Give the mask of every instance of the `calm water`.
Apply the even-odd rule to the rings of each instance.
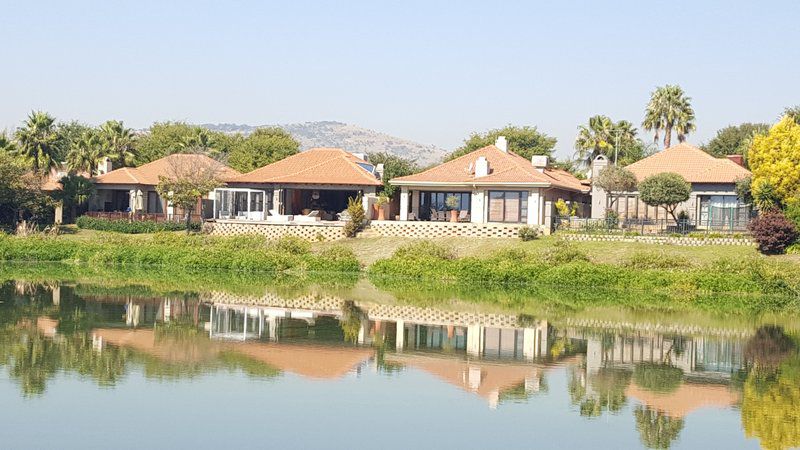
[[[442,309],[385,298],[378,290],[349,294],[333,289],[284,293],[268,288],[241,296],[224,290],[159,294],[140,286],[113,286],[54,282],[39,284],[18,281],[0,284],[0,448],[310,448],[436,448],[787,448],[800,445],[800,359],[796,321],[755,318],[670,317],[662,314],[590,311],[538,316],[483,310],[472,304],[449,303]]]

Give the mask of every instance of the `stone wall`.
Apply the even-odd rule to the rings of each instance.
[[[304,224],[294,223],[276,223],[232,221],[216,221],[204,223],[204,231],[213,236],[261,235],[271,239],[279,239],[285,236],[294,236],[313,241],[322,240],[326,241],[344,239],[343,224],[313,223]]]
[[[560,233],[557,235],[564,239],[572,241],[613,242],[636,242],[663,245],[696,246],[711,245],[733,245],[752,246],[756,245],[750,238],[736,238],[730,237],[708,238],[682,237],[656,236],[636,236],[614,235],[571,234],[569,233]]]
[[[417,238],[464,237],[487,238],[517,238],[519,229],[527,225],[521,224],[488,224],[444,222],[408,221],[372,221],[369,227],[370,233],[380,236]]]

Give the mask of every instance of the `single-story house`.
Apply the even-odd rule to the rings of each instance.
[[[484,147],[419,173],[390,180],[391,184],[401,188],[399,220],[446,221],[452,216],[446,210],[456,210],[458,221],[477,223],[509,223],[535,225],[545,225],[545,218],[551,213],[547,209],[560,199],[570,204],[578,204],[579,210],[588,209],[590,187],[566,171],[548,167],[548,158],[544,156],[534,156],[529,160],[508,150],[506,138],[500,137],[495,144]],[[448,207],[447,202],[449,197],[455,197],[457,203],[454,208]]]
[[[640,182],[651,175],[668,172],[677,173],[690,183],[692,188],[690,198],[678,207],[677,211],[685,211],[690,216],[690,221],[699,227],[713,225],[731,224],[735,226],[745,225],[749,219],[749,206],[744,204],[738,197],[736,191],[736,181],[748,177],[752,174],[744,167],[742,156],[732,155],[726,158],[717,158],[688,143],[680,143],[627,166]],[[639,198],[638,192],[620,193],[612,206],[606,192],[593,185],[592,192],[592,218],[604,218],[608,207],[617,210],[621,220],[632,219],[640,220],[671,221],[672,219],[667,212],[659,208],[645,205]],[[592,178],[596,177],[609,163],[608,159],[601,155],[594,160],[592,166]]]
[[[212,169],[220,180],[225,182],[241,174],[237,171],[205,155],[197,154],[173,154],[137,167],[125,167],[113,170],[110,161],[106,158],[100,163],[97,176],[92,178],[96,188],[95,193],[89,201],[89,212],[103,212],[107,213],[124,212],[170,217],[182,214],[161,198],[156,189],[161,177],[170,178],[183,171],[202,170]],[[198,215],[205,209],[210,212],[211,208],[204,208],[203,201],[209,206],[214,196],[209,196],[199,201],[194,213]]]
[[[260,221],[269,220],[270,216],[281,218],[308,216],[313,219],[335,221],[339,219],[338,215],[347,208],[349,199],[361,197],[366,211],[377,196],[377,190],[381,185],[382,165],[376,166],[368,162],[366,155],[350,153],[339,148],[313,148],[228,180],[227,185],[214,191],[214,218],[225,220],[243,220]]]

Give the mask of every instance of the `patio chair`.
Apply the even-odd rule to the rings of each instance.
[[[458,217],[458,221],[461,222],[469,222],[470,220],[470,215],[468,211],[466,210],[461,210],[459,213]]]
[[[439,220],[438,213],[436,209],[431,207],[430,210],[430,220],[433,221],[437,221]]]
[[[231,216],[230,211],[225,210],[221,210],[219,214],[220,214],[220,219],[230,219]]]
[[[439,221],[443,221],[443,222],[448,220],[447,215],[448,212],[446,211],[438,211],[437,216],[437,220]]]
[[[416,221],[417,219],[415,213],[411,212],[409,212],[408,215],[408,221]]]
[[[293,219],[297,222],[316,222],[321,220],[320,214],[319,210],[311,210],[308,214],[304,215],[296,215]]]

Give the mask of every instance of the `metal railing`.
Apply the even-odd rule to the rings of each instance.
[[[690,219],[680,219],[676,221],[671,218],[652,219],[648,218],[616,218],[612,217],[599,219],[557,216],[553,219],[555,231],[592,234],[665,235],[695,235],[699,237],[712,234],[743,234],[748,233],[748,225],[752,217],[748,214],[747,216],[730,217],[723,219],[709,219],[698,221]]]

